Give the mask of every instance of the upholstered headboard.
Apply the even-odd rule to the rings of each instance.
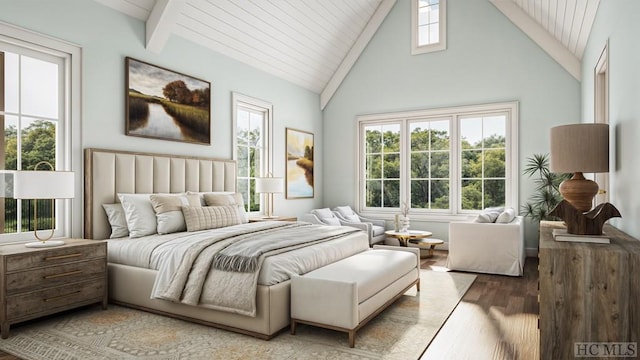
[[[187,191],[205,192],[214,191],[236,191],[236,161],[230,160],[160,154],[130,152],[89,148],[85,150],[84,237],[90,239],[105,239],[110,236],[111,230],[102,204],[109,204],[118,202],[117,193],[179,193]]]

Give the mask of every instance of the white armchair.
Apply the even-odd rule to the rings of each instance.
[[[446,267],[452,270],[499,274],[515,276],[522,276],[525,259],[523,217],[517,216],[509,223],[452,222],[449,226],[449,250]]]
[[[385,232],[386,228],[386,220],[363,217],[358,214],[349,206],[339,206],[334,208],[333,212],[343,225],[356,227],[366,231],[369,236],[370,247],[377,243],[384,242],[386,238]]]
[[[320,209],[314,209],[310,211],[310,212],[299,217],[299,220],[302,221],[310,222],[315,224],[328,225],[338,226],[342,225],[339,220],[332,211],[328,208],[322,208]]]

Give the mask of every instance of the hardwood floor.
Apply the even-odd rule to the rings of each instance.
[[[539,312],[537,299],[538,271],[538,258],[526,258],[524,277],[514,277],[497,275],[479,274],[476,280],[427,349],[420,360],[471,359],[475,360],[494,359],[507,360],[524,359],[539,359],[539,337],[537,322]],[[446,261],[447,251],[435,251],[433,258],[422,259],[421,268],[437,271],[447,271],[444,267]],[[0,351],[0,360],[22,360],[17,357]]]
[[[478,277],[422,356],[420,360],[465,359],[539,359],[539,334],[537,324],[539,310],[537,298],[538,292],[538,258],[526,258],[523,277],[482,274],[477,274]],[[422,259],[421,267],[439,271],[448,271],[444,267],[446,261],[447,251],[436,251],[432,259]]]

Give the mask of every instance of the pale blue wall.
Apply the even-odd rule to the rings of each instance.
[[[0,20],[77,44],[82,47],[83,60],[82,123],[82,147],[94,147],[114,149],[230,158],[232,154],[231,92],[235,91],[270,102],[274,108],[274,174],[284,176],[285,161],[284,146],[285,126],[316,133],[318,139],[322,139],[322,113],[319,108],[319,95],[173,35],[159,55],[145,49],[145,27],[144,22],[115,11],[92,0],[1,0],[0,5]],[[212,86],[212,146],[206,146],[124,136],[124,59],[125,55],[209,81]],[[306,212],[321,203],[320,195],[313,199],[285,200],[282,194],[275,194],[275,212],[280,215],[295,215]],[[317,179],[316,186],[322,186],[322,179]],[[322,166],[319,162],[317,171],[322,171]],[[322,159],[319,152],[316,159]]]
[[[355,205],[356,173],[357,115],[405,110],[421,109],[518,100],[520,105],[519,144],[521,169],[525,158],[535,153],[549,152],[548,135],[550,127],[560,124],[580,121],[580,84],[517,28],[488,1],[448,1],[448,47],[446,51],[415,56],[410,55],[410,0],[398,1],[324,111],[324,131],[326,137],[322,151],[324,166],[324,206]],[[412,217],[412,227],[431,230],[436,237],[448,239],[448,223],[416,223]],[[520,178],[520,203],[525,201],[534,186],[528,178]],[[537,228],[529,225],[527,229],[527,248],[537,248]]]
[[[640,26],[638,19],[640,12],[640,2],[636,0],[601,0],[597,14],[583,58],[582,75],[582,110],[584,122],[593,122],[594,112],[594,69],[607,40],[609,51],[608,61],[609,67],[609,117],[611,133],[612,164],[610,170],[610,202],[616,206],[622,215],[622,219],[615,219],[610,222],[636,238],[640,238],[640,193],[638,187],[640,176],[640,148],[638,139],[640,135],[640,48],[639,44]]]

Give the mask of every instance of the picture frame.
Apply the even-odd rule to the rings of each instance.
[[[125,57],[125,71],[126,75],[125,84],[125,135],[208,145],[211,145],[211,86],[210,82],[129,57]]]
[[[313,162],[314,152],[314,134],[310,132],[289,128],[285,128],[286,150],[286,155],[285,198],[289,199],[304,198],[314,198],[314,166]]]

